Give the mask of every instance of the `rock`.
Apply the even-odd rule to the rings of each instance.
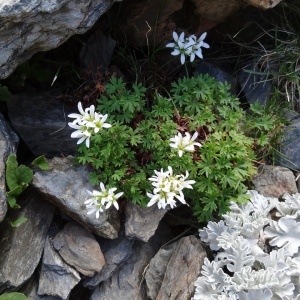
[[[275,157],[276,164],[285,167],[298,171],[300,171],[300,157],[299,153],[300,145],[300,118],[295,118],[290,125],[286,126],[283,132],[280,148],[280,154]]]
[[[128,202],[125,208],[125,232],[127,237],[140,240],[146,242],[153,236],[158,226],[160,221],[168,210],[166,209],[159,209],[156,205],[149,207],[142,207],[138,205]]]
[[[99,241],[106,263],[100,272],[94,276],[90,278],[85,278],[83,281],[83,285],[91,289],[95,288],[98,285],[102,282],[107,280],[120,265],[129,258],[133,250],[134,240],[126,238],[124,231],[121,231],[118,238],[114,240],[99,239]]]
[[[0,293],[6,289],[10,290],[18,288],[30,278],[37,266],[41,258],[47,232],[53,217],[53,206],[44,199],[45,198],[32,191],[21,203],[25,206],[19,211],[15,212],[15,209],[10,216],[11,221],[21,217],[27,217],[28,221],[16,228],[11,227],[10,225],[2,223],[0,230]]]
[[[159,292],[156,299],[159,300],[173,300],[177,299],[186,300],[190,300],[194,292],[194,283],[200,273],[204,259],[206,256],[206,252],[201,244],[200,240],[194,236],[189,236],[181,239],[178,243],[174,252],[167,265],[163,281]]]
[[[197,73],[203,74],[207,74],[212,77],[213,77],[218,81],[222,83],[228,83],[231,87],[231,93],[236,96],[237,88],[237,82],[236,78],[225,71],[214,65],[205,61],[201,60],[197,68]]]
[[[252,182],[253,182],[256,191],[260,193],[265,196],[279,198],[285,193],[293,194],[297,193],[297,188],[294,175],[289,169],[278,166],[274,166],[267,165],[260,167],[258,171],[259,171],[257,175],[253,176]]]
[[[173,242],[175,243],[169,244],[160,249],[157,253],[151,260],[145,274],[145,279],[147,291],[147,296],[152,300],[156,300],[158,294],[164,277],[168,262],[173,254],[175,249],[177,245],[177,242]]]
[[[110,8],[115,0],[53,0],[49,1],[29,0],[2,0],[0,4],[0,79],[5,78],[11,74],[18,65],[27,60],[35,53],[52,49],[57,47],[67,40],[71,36],[75,34],[81,34],[87,31],[99,18],[104,13]]]
[[[79,55],[80,57],[82,68],[87,71],[94,73],[99,72],[104,72],[109,65],[113,54],[114,49],[116,45],[116,41],[109,36],[104,34],[99,28],[91,35],[81,50]]]
[[[74,220],[93,232],[98,235],[109,239],[113,239],[117,238],[120,226],[120,222],[118,212],[113,207],[101,214],[99,218],[97,219],[94,214],[87,215],[87,211],[84,202],[88,197],[87,190],[93,191],[94,187],[89,182],[89,169],[85,166],[75,166],[72,160],[72,157],[62,158],[56,157],[48,161],[52,171],[43,171],[37,170],[34,174],[32,184],[34,186],[52,203],[57,206],[66,214]]]
[[[39,280],[38,291],[38,295],[46,295],[55,297],[59,297],[62,299],[67,299],[70,293],[73,288],[80,280],[80,276],[78,272],[73,268],[64,262],[60,256],[50,244],[49,238],[47,238],[45,244]]]
[[[250,104],[254,104],[257,100],[261,105],[265,105],[271,94],[271,90],[272,86],[271,82],[268,78],[268,75],[262,75],[258,73],[263,72],[255,65],[249,65],[249,67],[245,67],[237,73],[237,80],[240,86],[241,92],[246,101]],[[252,73],[247,72],[248,69]]]
[[[275,7],[275,6],[281,2],[281,0],[247,0],[248,4],[264,9],[267,9]]]
[[[147,299],[144,285],[142,284],[144,271],[150,260],[164,243],[171,239],[171,234],[168,227],[163,223],[161,223],[155,234],[147,243],[139,241],[135,241],[132,253],[125,263],[106,281],[94,290],[91,296],[90,300],[110,300],[114,299],[131,300],[142,300]]]
[[[61,297],[49,296],[46,295],[42,296],[41,296],[37,294],[38,288],[38,280],[37,276],[32,276],[28,282],[23,286],[22,287],[19,291],[25,295],[27,299],[28,300],[61,300]]]
[[[68,126],[68,124],[72,119],[67,118],[68,114],[75,112],[78,108],[70,108],[64,103],[49,95],[41,95],[19,94],[12,97],[12,98],[7,104],[9,117],[13,125],[28,147],[35,156],[47,155],[48,157],[73,155],[77,147],[76,140],[71,137],[71,133],[75,130]]]
[[[100,271],[103,267],[105,263],[105,260],[99,245],[92,234],[84,228],[78,224],[74,222],[70,222],[65,225],[64,229],[57,234],[52,241],[52,244],[66,263],[72,266],[79,272],[84,275],[89,276],[93,276],[95,273]]]
[[[0,114],[0,224],[5,217],[7,210],[6,185],[5,176],[5,164],[7,159],[10,154],[16,153],[16,149],[18,145],[19,139],[16,133],[12,129],[6,121],[2,114]]]

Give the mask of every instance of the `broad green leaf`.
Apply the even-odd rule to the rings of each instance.
[[[18,163],[15,154],[11,154],[8,158],[6,162],[6,182],[9,189],[10,190],[14,190],[19,185],[18,182],[18,177],[17,173]]]
[[[10,293],[5,293],[1,295],[0,296],[0,300],[27,300],[26,296],[24,294],[17,292],[12,292]]]
[[[31,164],[37,166],[42,170],[46,170],[44,171],[50,170],[50,167],[47,160],[44,155],[38,157],[34,160],[33,160]]]
[[[27,186],[31,181],[33,177],[33,171],[31,169],[24,165],[20,165],[17,170],[18,174],[18,183],[23,186],[23,191],[25,186],[25,189]]]

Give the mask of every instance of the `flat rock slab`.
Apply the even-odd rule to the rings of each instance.
[[[253,182],[256,191],[267,197],[272,197],[279,198],[285,193],[294,194],[298,192],[294,174],[289,169],[284,167],[266,165],[259,168],[257,175],[253,176],[252,182]]]
[[[154,235],[157,228],[161,220],[164,216],[167,213],[168,209],[160,209],[155,205],[148,207],[142,207],[138,205],[128,202],[125,208],[125,232],[127,237],[139,240],[146,242]]]
[[[134,241],[133,239],[128,239],[126,236],[124,231],[122,230],[119,235],[117,239],[113,240],[104,239],[102,238],[98,239],[101,247],[102,252],[105,258],[106,263],[100,272],[96,274],[90,278],[86,277],[83,281],[83,285],[91,289],[95,288],[100,283],[107,280],[113,273],[118,267],[120,267],[123,262],[127,260],[132,253],[133,249]]]
[[[73,219],[96,234],[109,239],[113,239],[117,238],[120,225],[118,211],[112,208],[99,215],[101,216],[97,219],[94,214],[87,215],[87,211],[84,202],[89,196],[87,190],[91,191],[95,189],[89,182],[89,170],[84,166],[75,166],[72,157],[64,158],[56,157],[48,161],[52,171],[36,171],[34,175],[32,184],[47,198],[47,200],[59,207],[64,212]]]
[[[6,184],[5,181],[5,164],[7,159],[10,154],[16,153],[16,149],[19,141],[18,135],[14,132],[5,119],[1,113],[0,116],[0,222],[3,220],[6,214],[7,210]]]
[[[36,156],[46,155],[48,157],[74,155],[77,148],[76,140],[71,138],[71,135],[74,130],[67,125],[70,120],[67,115],[74,112],[74,108],[70,107],[65,103],[52,96],[44,94],[45,95],[27,94],[26,93],[14,95],[7,104],[9,117],[15,129],[21,137],[33,154]]]
[[[68,222],[62,230],[53,238],[52,243],[53,247],[55,248],[66,263],[72,266],[79,272],[84,275],[89,276],[93,276],[97,272],[101,270],[105,264],[105,260],[98,243],[95,239],[93,234],[80,225],[74,222]]]
[[[50,242],[49,238],[47,238],[45,244],[39,280],[38,290],[37,292],[40,296],[44,295],[56,297],[60,297],[62,299],[68,299],[70,293],[74,286],[77,285],[81,278],[78,272],[73,268],[64,262],[60,256],[52,246]]]
[[[42,253],[48,229],[53,217],[53,206],[40,195],[32,191],[30,195],[28,195],[26,199],[21,200],[27,204],[19,211],[9,216],[13,220],[22,217],[26,217],[28,221],[16,228],[11,227],[8,223],[2,223],[0,230],[0,293],[6,289],[16,289],[28,280],[31,276],[39,263]]]
[[[147,243],[140,241],[135,241],[132,253],[130,256],[107,281],[103,282],[99,287],[94,290],[90,300],[110,300],[114,299],[131,300],[142,300],[147,299],[145,289],[143,282],[143,275],[146,268],[151,259],[162,245],[172,238],[169,228],[163,223],[161,223],[155,234]]]
[[[45,1],[35,0],[1,0],[0,5],[0,80],[10,75],[17,66],[30,58],[34,54],[41,51],[46,51],[57,47],[75,34],[81,34],[87,31],[99,18],[103,14],[110,8],[114,1],[110,0],[49,0]]]

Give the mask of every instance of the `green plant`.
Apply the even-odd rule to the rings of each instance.
[[[16,292],[13,292],[9,293],[5,293],[1,295],[0,296],[0,300],[25,300],[27,299],[25,295],[22,293]]]
[[[16,198],[27,188],[33,177],[33,171],[28,167],[24,165],[18,165],[17,158],[15,154],[11,154],[8,158],[6,162],[6,169],[5,173],[6,179],[6,183],[9,191],[6,193],[7,197],[7,201],[9,205],[9,207],[15,209],[20,207],[17,203]],[[46,160],[44,156],[40,156],[33,161],[31,164],[37,166],[43,170],[50,170]],[[14,221],[10,221],[10,224],[14,227],[20,226],[20,225],[28,220],[22,217]]]
[[[200,222],[219,216],[227,211],[230,201],[243,202],[248,199],[246,193],[248,181],[255,172],[256,148],[260,151],[269,144],[274,120],[264,116],[264,109],[257,104],[250,108],[252,113],[248,115],[239,105],[239,100],[231,95],[229,85],[221,83],[205,74],[190,78],[183,78],[173,83],[168,98],[156,93],[150,108],[146,108],[144,94],[146,89],[140,85],[134,85],[130,91],[121,79],[112,78],[105,88],[104,96],[98,100],[97,111],[109,115],[107,120],[111,127],[90,135],[90,148],[83,144],[78,149],[77,162],[84,164],[90,164],[94,170],[91,174],[91,182],[95,184],[104,183],[110,187],[115,187],[124,193],[123,197],[137,204],[146,206],[149,200],[146,196],[153,189],[152,185],[158,190],[159,182],[166,184],[177,182],[183,183],[188,176],[196,183],[185,192],[186,198]],[[94,108],[86,108],[75,122],[85,125],[92,122]],[[182,142],[183,151],[179,152],[175,143],[170,148],[170,141]],[[183,191],[179,184],[178,192]],[[83,135],[85,131],[77,131]],[[187,175],[173,175],[186,173]],[[165,180],[167,175],[171,178]]]

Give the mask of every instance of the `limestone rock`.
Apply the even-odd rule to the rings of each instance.
[[[2,0],[0,4],[0,79],[7,78],[19,64],[27,60],[35,53],[52,49],[57,47],[67,40],[71,36],[75,34],[81,34],[87,31],[99,18],[104,13],[110,8],[114,1],[112,0],[53,0],[49,1],[31,0]]]
[[[50,243],[49,238],[47,238],[45,244],[43,256],[42,261],[42,265],[40,273],[38,291],[38,295],[46,295],[55,297],[59,297],[62,299],[67,299],[70,293],[73,288],[80,280],[80,276],[78,272],[73,268],[64,262],[58,253],[53,248]]]
[[[117,268],[121,266],[122,263],[128,259],[132,252],[133,248],[134,240],[126,238],[124,230],[122,230],[119,235],[117,239],[113,240],[102,239],[98,239],[101,247],[102,252],[104,256],[106,263],[100,272],[96,274],[90,278],[85,278],[83,281],[83,285],[87,287],[92,289],[96,287],[100,283],[107,280],[113,273]]]
[[[105,212],[101,213],[99,218],[97,219],[94,214],[87,215],[87,211],[84,202],[88,197],[87,190],[93,191],[94,187],[89,182],[89,170],[84,166],[75,166],[72,160],[72,157],[62,158],[56,157],[48,161],[52,171],[43,171],[37,170],[34,175],[32,184],[52,203],[60,208],[63,212],[82,225],[96,234],[109,239],[113,239],[117,238],[120,226],[120,222],[118,212],[113,207]]]
[[[293,194],[297,193],[297,188],[294,175],[289,169],[278,166],[274,166],[266,165],[259,168],[258,174],[253,177],[252,181],[255,187],[255,190],[265,196],[273,197],[277,198],[281,197],[285,193]]]
[[[53,206],[49,203],[40,195],[31,190],[31,194],[24,199],[21,205],[25,203],[24,208],[17,212],[14,211],[9,217],[14,220],[20,217],[25,217],[29,220],[17,228],[12,227],[7,223],[2,223],[0,230],[0,292],[6,289],[16,289],[28,280],[31,276],[39,263],[42,254],[47,232],[53,217]]]
[[[16,153],[16,149],[19,141],[18,135],[14,132],[5,119],[1,113],[0,116],[0,222],[3,220],[6,214],[7,210],[6,186],[5,179],[5,164],[7,159],[10,154]]]
[[[8,103],[8,113],[12,124],[24,141],[33,154],[37,156],[46,155],[49,157],[65,155],[65,156],[74,154],[77,147],[76,140],[71,138],[71,134],[74,130],[68,126],[68,122],[73,121],[67,117],[67,115],[76,111],[62,102],[49,95],[41,95],[19,94],[12,97],[12,98]]]
[[[189,236],[181,239],[177,245],[175,250],[167,265],[163,281],[159,292],[156,299],[159,300],[177,300],[175,299],[190,300],[194,292],[194,282],[200,274],[201,267],[206,256],[206,252],[201,244],[201,241],[194,236]]]
[[[153,236],[158,226],[160,221],[169,209],[160,209],[155,205],[148,207],[142,207],[138,205],[128,202],[125,209],[125,231],[126,235],[130,238],[137,239],[146,242]]]
[[[55,248],[66,263],[72,266],[79,272],[84,275],[89,276],[93,276],[95,272],[99,272],[103,267],[105,263],[105,260],[99,245],[92,234],[84,228],[78,224],[74,222],[70,222],[65,225],[64,229],[57,234],[52,241],[53,247]]]
[[[142,284],[144,271],[150,260],[162,245],[168,241],[171,237],[169,229],[164,223],[161,223],[156,233],[147,243],[139,241],[135,241],[132,253],[125,263],[106,281],[102,283],[99,287],[94,290],[90,300],[110,300],[114,299],[131,300],[142,300],[147,299],[144,285]]]

